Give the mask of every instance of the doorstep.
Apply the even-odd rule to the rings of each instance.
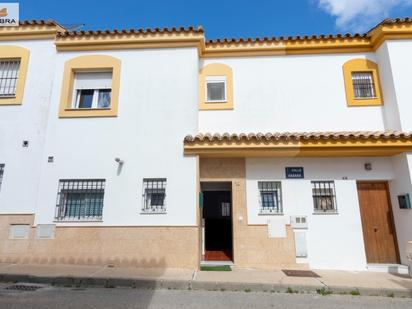
[[[387,273],[404,275],[408,275],[409,273],[409,267],[405,265],[399,264],[368,264],[367,266],[367,270],[373,272],[380,272]]]
[[[234,263],[231,261],[201,261],[200,264],[200,266],[234,266]]]

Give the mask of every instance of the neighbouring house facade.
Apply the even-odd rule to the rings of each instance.
[[[95,31],[70,31],[53,21],[25,21],[18,27],[0,27],[0,262],[56,264],[120,265],[163,268],[170,267],[197,268],[203,262],[231,262],[238,267],[276,268],[280,267],[361,270],[380,266],[407,264],[406,245],[412,238],[412,213],[410,202],[412,191],[412,107],[410,97],[412,65],[412,19],[384,20],[367,34],[207,41],[201,28]]]

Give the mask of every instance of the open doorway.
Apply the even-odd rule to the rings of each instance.
[[[202,222],[203,226],[203,261],[233,261],[233,248],[232,225],[232,197],[231,182],[202,182],[201,187],[203,198]]]

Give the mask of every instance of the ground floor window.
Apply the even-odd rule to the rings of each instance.
[[[166,178],[144,178],[143,181],[143,207],[142,211],[145,213],[162,213],[166,212],[165,198],[166,198]]]
[[[93,179],[91,180],[60,180],[59,185],[56,210],[56,220],[80,221],[85,220],[90,221],[101,220],[102,216],[104,196],[105,180],[97,179]]]
[[[258,187],[260,195],[259,200],[260,198],[260,214],[277,213],[282,213],[281,190],[281,182],[271,181],[258,181]]]
[[[336,196],[335,185],[334,181],[312,181],[312,194],[314,205],[314,211],[320,213],[333,212],[337,212]]]

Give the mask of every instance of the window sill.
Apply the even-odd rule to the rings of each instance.
[[[15,96],[2,96],[4,97],[0,97],[0,105],[20,105],[22,104],[21,99],[19,99]]]
[[[72,219],[63,219],[61,220],[53,220],[54,223],[88,223],[95,222],[100,223],[104,221],[101,219],[95,219],[97,220],[89,219],[82,219],[78,220]]]
[[[353,98],[349,101],[348,102],[348,106],[351,107],[373,106],[382,106],[383,104],[383,100],[379,97],[375,97],[373,98]]]
[[[355,102],[357,100],[363,101],[361,100],[375,100],[379,98],[377,97],[362,97],[360,98],[354,98]]]
[[[338,211],[330,211],[322,212],[318,211],[320,212],[313,212],[313,215],[337,215],[339,214]]]
[[[154,212],[146,211],[141,211],[140,214],[143,215],[163,215],[167,214],[167,211],[161,211],[163,212],[157,211],[158,212],[152,211]]]
[[[104,117],[117,117],[117,110],[112,107],[110,108],[65,108],[59,112],[59,118],[83,118]]]
[[[262,216],[268,216],[266,215],[273,216],[283,216],[284,214],[285,213],[270,212],[261,212],[257,215]]]
[[[217,104],[215,103],[219,104],[223,104],[227,103],[227,100],[221,100],[223,101],[218,100],[216,101],[205,101],[205,104]]]
[[[65,111],[101,111],[103,110],[104,111],[112,109],[110,108],[66,108]]]

